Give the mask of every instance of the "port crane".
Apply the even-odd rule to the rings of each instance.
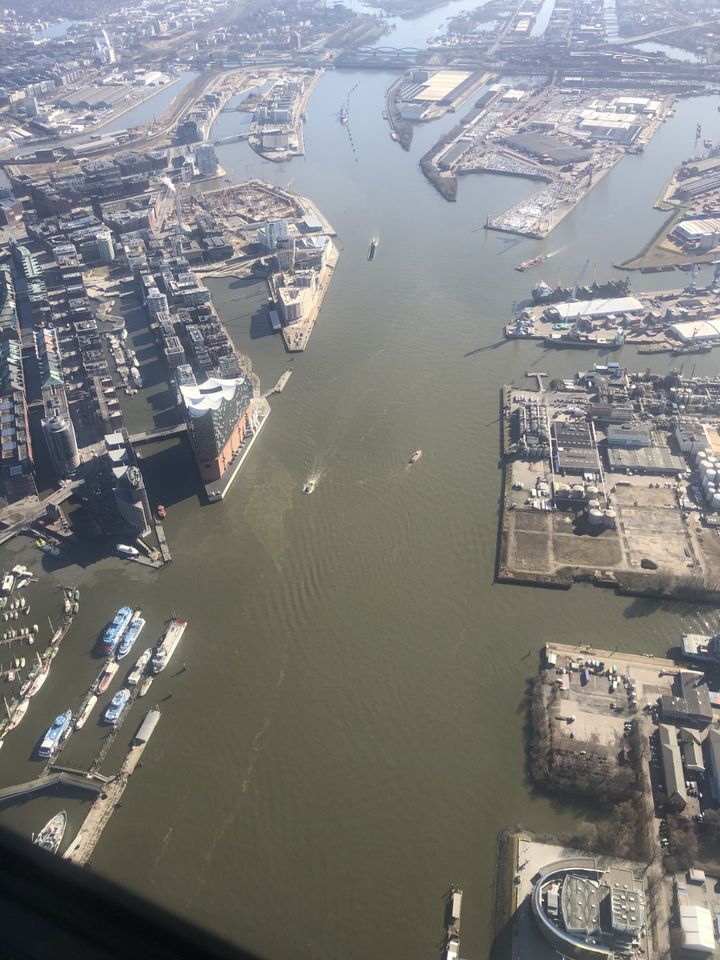
[[[577,300],[577,291],[580,284],[590,263],[590,259],[588,258],[576,276],[574,284],[570,298],[571,302]]]

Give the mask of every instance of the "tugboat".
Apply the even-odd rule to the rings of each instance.
[[[410,456],[409,461],[410,464],[413,464],[419,461],[423,455],[423,451],[420,449],[418,449]]]

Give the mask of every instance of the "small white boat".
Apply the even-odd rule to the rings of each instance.
[[[310,494],[314,491],[316,484],[315,480],[309,479],[311,480],[306,481],[303,487],[302,493],[306,494]]]
[[[77,719],[75,723],[75,729],[78,730],[82,728],[98,701],[98,695],[92,694],[89,698],[79,717]]]

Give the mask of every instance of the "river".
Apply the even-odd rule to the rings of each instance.
[[[717,627],[716,610],[631,598],[580,585],[564,593],[493,584],[499,493],[498,389],[533,368],[567,375],[595,359],[569,350],[551,354],[532,344],[502,342],[501,331],[511,306],[541,276],[570,283],[587,259],[586,279],[607,277],[613,263],[634,254],[663,221],[651,204],[674,164],[691,153],[697,121],[709,132],[717,122],[716,98],[684,101],[644,154],[623,161],[544,243],[483,231],[485,220],[533,189],[527,181],[491,176],[465,177],[456,204],[445,203],[420,174],[416,161],[456,116],[418,129],[409,155],[392,142],[381,112],[392,74],[338,71],[324,75],[308,106],[305,158],[283,165],[265,164],[242,143],[219,148],[221,162],[235,178],[259,174],[312,198],[338,231],[342,255],[307,353],[290,361],[262,315],[263,286],[232,280],[212,282],[215,304],[267,387],[289,366],[295,371],[225,503],[205,507],[192,460],[182,443],[145,448],[144,471],[153,498],[165,503],[173,564],[158,574],[97,557],[90,545],[80,552],[80,564],[48,573],[30,592],[35,616],[57,615],[56,582],[81,584],[81,613],[23,725],[9,737],[0,759],[5,784],[33,775],[27,756],[54,714],[79,699],[99,664],[88,655],[98,631],[122,602],[144,607],[149,643],[173,611],[191,621],[176,661],[152,689],[164,717],[95,854],[92,868],[268,958],[314,960],[434,956],[442,935],[444,893],[453,880],[465,888],[462,955],[487,958],[491,937],[491,900],[497,830],[517,823],[548,833],[572,828],[576,812],[532,795],[524,781],[521,695],[543,644],[550,639],[662,654],[686,631]],[[28,834],[58,807],[45,799],[2,812],[2,822]],[[65,763],[86,763],[103,734],[92,722],[66,747]],[[169,398],[159,383],[144,409],[133,407],[130,428],[166,411]],[[679,361],[624,350],[612,356],[631,366],[667,370]],[[427,37],[459,4],[414,20],[408,34]],[[560,251],[532,274],[518,275],[513,264],[540,251]],[[131,335],[145,368],[156,362],[139,317]],[[355,84],[349,107],[355,155],[337,110]],[[686,369],[717,370],[713,356],[687,359]],[[677,275],[637,278],[637,287],[682,281]],[[5,549],[4,561],[30,556],[23,540]],[[302,482],[312,472],[320,476],[313,496],[302,496]],[[368,240],[381,238],[375,262],[366,262]],[[124,732],[111,752],[108,768],[121,757]],[[425,458],[410,469],[407,456],[420,446]],[[67,807],[75,830],[82,812],[77,803]],[[132,731],[144,712],[136,705],[126,728]],[[392,44],[406,45],[400,26]]]

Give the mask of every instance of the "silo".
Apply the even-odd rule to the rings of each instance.
[[[720,493],[716,492],[713,496],[710,505],[713,510],[720,510]]]
[[[717,487],[713,484],[709,484],[705,489],[704,493],[706,502],[708,503],[712,502],[713,496],[718,492]]]
[[[586,489],[586,494],[591,497],[596,497],[599,492],[599,488],[595,485],[589,485]]]
[[[594,508],[589,510],[587,514],[588,520],[591,525],[598,525],[602,524],[603,520],[603,512],[596,508]]]
[[[616,515],[615,511],[611,509],[604,510],[603,518],[604,524],[609,528],[614,528],[616,523]]]
[[[583,498],[584,494],[584,490],[583,486],[579,484],[574,484],[571,489],[571,496],[574,498]]]
[[[598,500],[596,499],[592,499],[588,501],[588,508],[591,510],[595,509],[596,510],[600,508],[600,504]]]

